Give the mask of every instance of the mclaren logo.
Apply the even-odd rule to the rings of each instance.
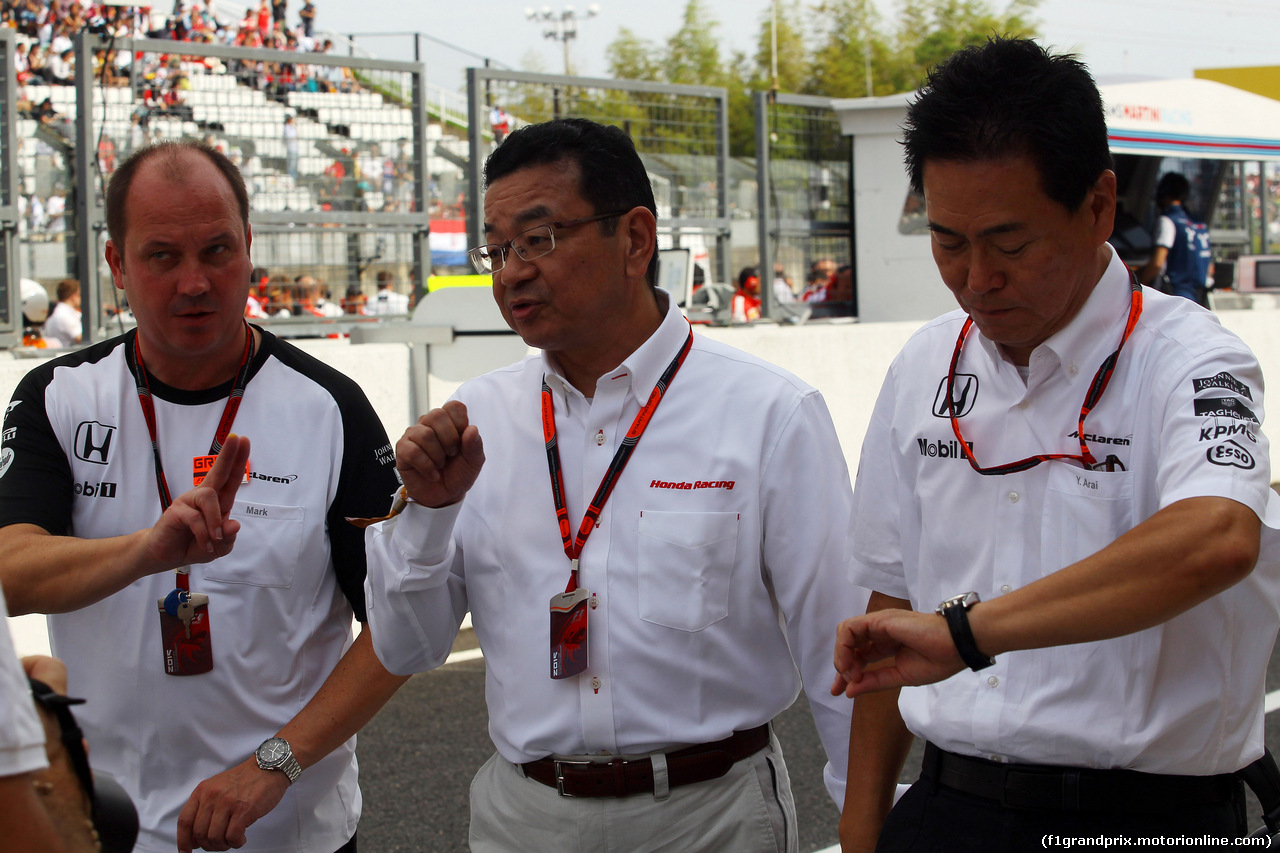
[[[952,388],[951,406],[948,405],[947,392],[947,377],[942,378],[938,388],[933,406],[933,415],[942,418],[950,418],[952,407],[956,418],[962,418],[972,410],[977,395],[979,383],[977,375],[969,374],[956,374]]]
[[[77,459],[95,464],[106,465],[109,460],[116,427],[103,424],[96,421],[90,422],[81,422],[77,428],[74,447],[75,455]]]
[[[293,483],[299,476],[294,474],[279,476],[265,474],[254,471],[250,471],[248,475],[250,479],[257,480],[287,485]]]

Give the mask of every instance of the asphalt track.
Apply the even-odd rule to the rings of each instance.
[[[411,679],[359,736],[358,750],[364,809],[358,835],[361,853],[431,853],[467,850],[468,790],[473,774],[494,751],[487,733],[487,713],[483,699],[484,665],[482,657],[449,664]],[[803,695],[793,707],[776,719],[776,727],[789,768],[798,812],[800,852],[824,851],[837,843],[837,812],[821,782],[821,769],[825,759]],[[1273,752],[1280,756],[1280,720],[1272,712],[1268,715],[1266,740]],[[1268,695],[1280,691],[1280,656],[1273,653],[1266,686]],[[916,742],[901,781],[912,782],[917,775],[922,747]],[[471,631],[464,630],[455,649],[473,649],[476,644]],[[1261,826],[1258,810],[1250,795],[1251,829]]]

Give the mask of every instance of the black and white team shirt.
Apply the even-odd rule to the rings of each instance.
[[[384,515],[397,484],[392,446],[370,404],[354,381],[264,331],[232,431],[251,439],[249,481],[241,485],[231,514],[242,526],[231,554],[191,569],[191,589],[210,596],[209,617],[214,659],[211,673],[179,678],[164,674],[157,601],[175,587],[172,572],[148,577],[86,608],[48,618],[54,654],[66,661],[73,692],[90,700],[77,713],[92,745],[95,767],[114,774],[139,807],[142,828],[137,850],[172,851],[178,813],[197,783],[242,761],[302,708],[328,676],[352,639],[351,618],[363,619],[364,533],[343,519]],[[32,523],[54,534],[93,539],[132,533],[152,526],[161,513],[151,443],[130,368],[135,340],[132,332],[37,367],[22,380],[6,410],[0,444],[0,525]],[[301,775],[279,807],[253,826],[246,850],[332,850],[346,843],[360,814],[353,739]],[[203,391],[176,390],[151,377],[161,457],[171,495],[192,488],[192,458],[207,453],[233,383]]]

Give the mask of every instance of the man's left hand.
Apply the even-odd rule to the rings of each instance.
[[[885,609],[846,620],[838,626],[835,650],[836,677],[831,689],[833,696],[842,693],[851,698],[864,693],[904,686],[915,686],[942,681],[965,668],[952,639],[945,618],[936,614],[896,609]]]
[[[290,785],[288,778],[283,772],[262,770],[251,756],[244,762],[201,783],[192,794],[180,813],[177,829],[178,850],[187,853],[194,849],[221,851],[244,846],[247,828],[278,805]]]

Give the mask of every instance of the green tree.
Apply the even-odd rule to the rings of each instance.
[[[606,56],[610,76],[617,79],[644,80],[658,81],[663,79],[662,61],[657,49],[653,43],[638,37],[629,28],[620,28],[617,38],[606,47]]]
[[[890,94],[884,72],[891,66],[892,48],[880,28],[880,17],[873,0],[825,0],[814,9],[821,26],[812,62],[812,71],[803,89],[804,93],[834,97],[859,97],[871,94]]]
[[[714,32],[719,25],[706,9],[701,0],[688,0],[683,16],[681,28],[668,40],[664,64],[666,81],[670,83],[714,86],[723,84],[726,74],[720,58],[719,44]]]

